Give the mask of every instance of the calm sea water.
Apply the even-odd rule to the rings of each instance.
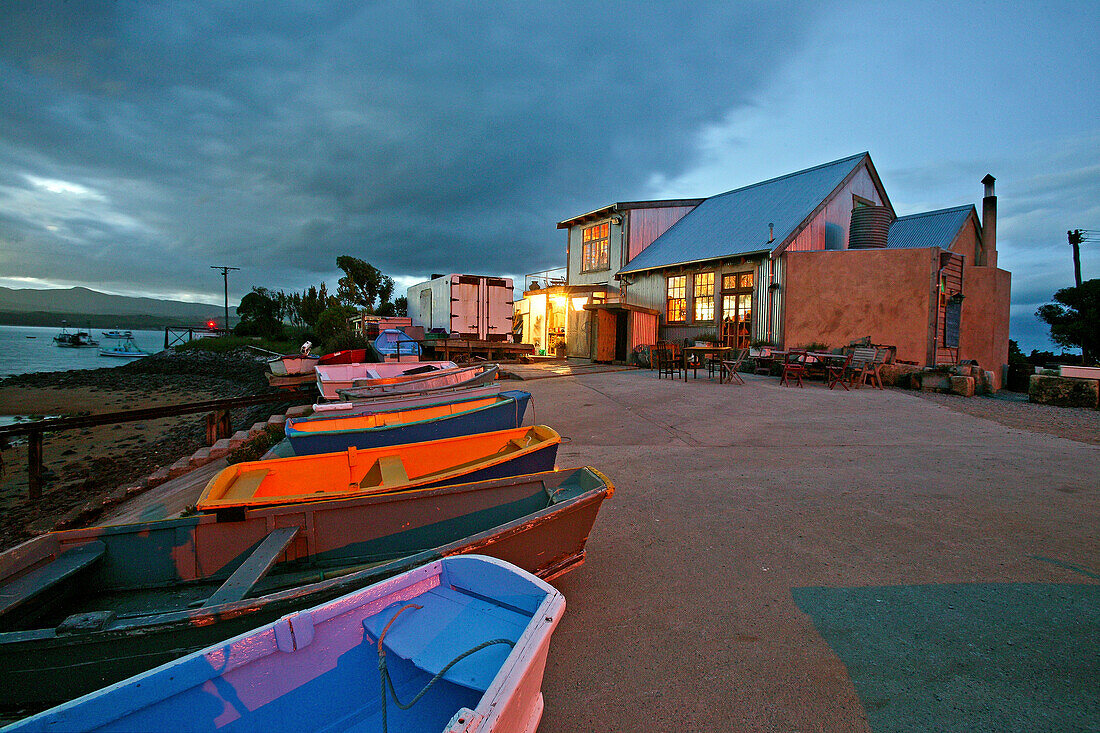
[[[116,366],[131,360],[100,356],[98,347],[62,348],[55,345],[53,338],[62,329],[49,327],[0,326],[0,377],[16,374],[49,371],[59,371]],[[164,339],[164,330],[155,331],[133,330],[135,344],[144,351],[155,353],[163,349]],[[92,336],[99,341],[102,347],[109,348],[118,342],[102,337],[102,331],[111,329],[91,329]],[[78,329],[69,328],[70,332]]]

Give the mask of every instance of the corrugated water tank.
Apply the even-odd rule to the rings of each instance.
[[[881,206],[858,206],[852,210],[850,226],[848,249],[857,249],[885,248],[887,244],[888,232],[894,217],[891,211],[887,207]]]

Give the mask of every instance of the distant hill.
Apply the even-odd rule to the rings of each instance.
[[[0,323],[12,325],[59,325],[62,319],[78,325],[91,320],[94,327],[134,328],[167,325],[201,325],[211,319],[216,319],[220,325],[224,317],[224,308],[215,305],[139,297],[110,295],[82,287],[66,289],[15,289],[0,287]],[[230,306],[230,319],[235,321],[235,307]]]

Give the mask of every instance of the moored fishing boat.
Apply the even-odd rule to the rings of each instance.
[[[303,374],[312,375],[314,368],[321,357],[316,355],[300,354],[289,354],[276,357],[266,362],[271,373],[277,376],[295,376]]]
[[[246,510],[236,516],[205,514],[155,522],[49,532],[0,555],[0,706],[26,708],[68,700],[298,610],[331,599],[439,557],[475,552],[501,558],[549,580],[585,562],[585,544],[603,500],[614,492],[610,481],[593,468],[580,468],[343,501],[316,502]]]
[[[108,339],[133,339],[133,332],[129,330],[113,330],[111,331],[101,332],[102,336]]]
[[[286,503],[315,501],[403,491],[408,489],[520,475],[553,469],[560,436],[546,425],[537,426],[455,437],[424,442],[359,450],[354,447],[342,452],[237,463],[229,466],[213,477],[199,496],[196,506],[202,512]]]
[[[412,363],[358,363],[323,365],[315,367],[318,389],[324,398],[332,400],[338,399],[337,390],[350,387],[358,380],[397,380],[417,378],[429,373],[457,369],[457,365],[451,361],[429,361]]]
[[[541,686],[551,635],[564,612],[565,600],[552,586],[503,561],[475,555],[441,559],[321,605],[296,613],[113,686],[22,721],[11,728],[18,731],[81,730],[217,730],[436,731],[473,733],[535,731],[543,709]]]
[[[344,451],[351,447],[359,449],[428,441],[520,427],[531,394],[521,391],[507,391],[493,395],[420,406],[407,406],[361,415],[292,418],[286,421],[283,430],[297,456]]]
[[[122,358],[142,358],[150,354],[138,348],[132,338],[127,338],[109,348],[99,348],[99,356]]]
[[[419,375],[411,379],[381,380],[355,380],[352,387],[335,390],[338,396],[345,400],[353,400],[386,394],[392,395],[416,393],[432,390],[454,389],[479,385],[495,381],[500,368],[495,364],[479,364],[481,365],[442,370],[437,373]]]

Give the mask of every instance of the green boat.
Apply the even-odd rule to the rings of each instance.
[[[220,512],[146,523],[52,532],[33,539],[0,555],[0,708],[27,713],[80,696],[183,655],[443,556],[475,552],[500,558],[548,580],[584,563],[585,543],[603,500],[614,491],[609,480],[593,468],[579,468],[378,496]]]

